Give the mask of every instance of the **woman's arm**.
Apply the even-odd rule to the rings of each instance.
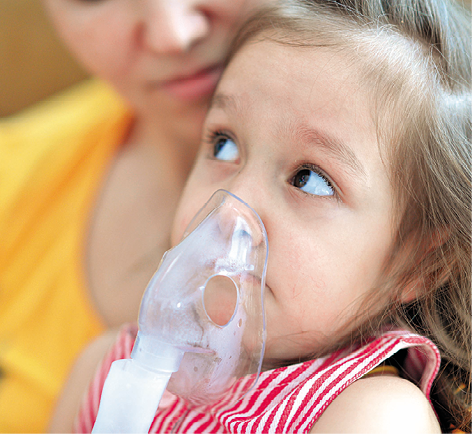
[[[441,433],[440,428],[432,407],[421,390],[412,383],[399,377],[383,376],[375,376],[358,380],[348,387],[332,402],[312,428],[310,433],[401,433]]]
[[[100,362],[113,344],[119,331],[118,329],[112,329],[99,337],[88,346],[80,355],[74,365],[59,398],[49,426],[49,432],[71,432],[73,427],[74,419],[77,413],[82,399],[91,381]]]

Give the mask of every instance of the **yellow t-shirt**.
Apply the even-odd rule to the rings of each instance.
[[[124,104],[108,86],[97,80],[89,80],[16,116],[0,120],[0,432],[40,432],[45,430],[58,395],[74,360],[86,343],[103,331],[104,326],[94,309],[89,298],[83,262],[85,241],[92,208],[101,183],[114,154],[126,135],[132,118]]]

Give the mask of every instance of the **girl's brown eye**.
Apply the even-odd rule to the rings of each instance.
[[[310,171],[307,169],[305,169],[300,171],[295,175],[294,180],[294,184],[297,188],[301,188],[305,186],[309,180],[310,176]]]
[[[293,178],[292,183],[293,186],[307,193],[317,196],[334,196],[334,190],[329,180],[316,170],[308,168],[302,168],[297,172]]]

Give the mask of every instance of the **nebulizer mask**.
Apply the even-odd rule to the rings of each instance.
[[[165,389],[185,399],[192,406],[206,406],[227,395],[238,378],[251,374],[244,390],[238,390],[241,396],[254,385],[260,372],[264,352],[265,330],[263,299],[268,251],[267,235],[261,219],[251,207],[230,192],[218,190],[194,218],[187,229],[181,242],[165,254],[157,271],[151,280],[142,299],[139,316],[139,330],[130,359],[118,360],[113,363],[103,389],[99,410],[93,432],[148,432],[163,393]]]

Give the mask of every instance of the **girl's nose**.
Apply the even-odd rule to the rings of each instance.
[[[239,204],[236,205],[237,209],[234,208],[232,204],[227,205],[223,205],[219,210],[217,218],[219,230],[225,239],[232,239],[238,246],[245,245],[248,247],[254,247],[259,245],[264,241],[263,232],[261,221],[255,213],[248,208],[246,209],[242,208]]]
[[[210,30],[210,23],[209,18],[204,11],[198,8],[194,0],[143,0],[142,16],[143,30],[143,43],[151,50],[159,54],[176,54],[187,51],[209,34]]]
[[[229,206],[223,209],[221,214],[222,218],[221,225],[231,228],[234,232],[235,236],[246,238],[252,247],[265,243],[265,238],[263,226],[267,224],[265,208],[266,206],[264,198],[260,196],[260,191],[254,188],[250,180],[241,176],[241,178],[236,177],[224,187],[234,195],[247,204],[247,206],[240,206],[237,200],[231,199],[228,202]],[[237,212],[233,210],[233,204],[236,204]]]

